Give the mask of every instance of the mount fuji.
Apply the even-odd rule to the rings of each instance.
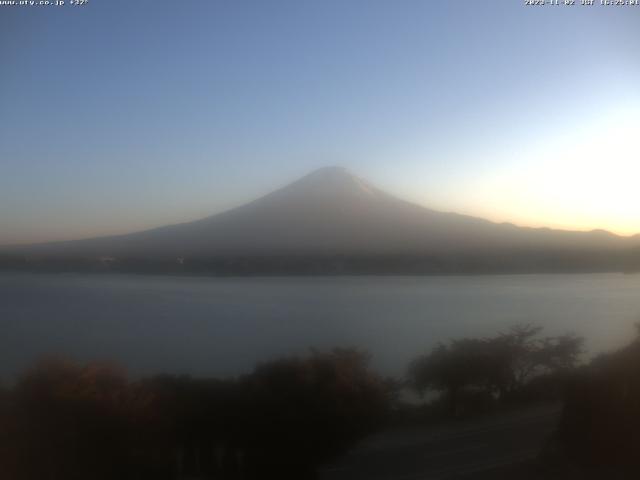
[[[13,247],[7,253],[24,256],[26,262],[33,265],[50,258],[84,260],[109,258],[112,265],[130,260],[168,264],[179,262],[181,268],[192,267],[196,270],[234,272],[239,269],[248,273],[272,273],[305,271],[388,273],[430,273],[550,271],[610,271],[628,269],[629,265],[638,263],[640,238],[618,236],[602,230],[586,232],[520,227],[506,223],[499,224],[479,218],[429,209],[398,198],[376,187],[341,167],[323,167],[280,189],[242,206],[200,220],[123,235]]]

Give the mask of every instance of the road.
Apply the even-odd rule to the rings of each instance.
[[[555,427],[559,414],[559,407],[555,405],[531,408],[522,411],[506,413],[468,422],[429,428],[425,427],[383,432],[366,440],[343,459],[321,470],[319,478],[323,480],[441,480],[459,477],[472,478],[472,474],[534,458]]]

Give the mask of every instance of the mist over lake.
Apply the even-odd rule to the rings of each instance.
[[[492,335],[513,325],[530,322],[544,327],[545,334],[554,335],[570,331],[584,336],[590,354],[619,347],[633,335],[635,322],[640,321],[640,275],[615,274],[389,277],[283,277],[225,278],[117,275],[41,274],[0,274],[0,348],[4,354],[0,373],[6,382],[44,355],[65,355],[78,360],[110,360],[125,366],[134,376],[163,372],[223,376],[247,373],[257,363],[278,356],[304,352],[311,348],[327,349],[336,346],[355,346],[370,351],[373,367],[385,374],[402,375],[409,361],[438,342],[458,337]]]

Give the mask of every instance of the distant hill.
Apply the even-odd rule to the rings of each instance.
[[[37,267],[118,269],[126,271],[146,270],[197,271],[212,273],[437,273],[559,271],[615,271],[637,269],[640,244],[639,237],[621,237],[602,230],[583,232],[520,227],[510,224],[499,224],[475,217],[436,211],[396,198],[340,167],[324,167],[287,186],[240,207],[193,222],[167,226],[131,234],[6,248],[0,264],[16,268]]]

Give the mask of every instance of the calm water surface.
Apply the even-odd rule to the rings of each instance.
[[[616,348],[634,337],[634,323],[640,320],[640,275],[606,274],[576,275],[530,275],[433,277],[209,278],[113,275],[0,274],[0,377],[9,380],[44,354],[64,354],[80,360],[116,360],[135,375],[165,372],[226,376],[246,372],[257,362],[285,354],[303,352],[311,347],[356,346],[370,350],[374,366],[385,374],[402,375],[410,359],[437,343],[454,337],[492,335],[515,324],[529,322],[543,326],[549,335],[572,331],[585,337],[591,352]]]

